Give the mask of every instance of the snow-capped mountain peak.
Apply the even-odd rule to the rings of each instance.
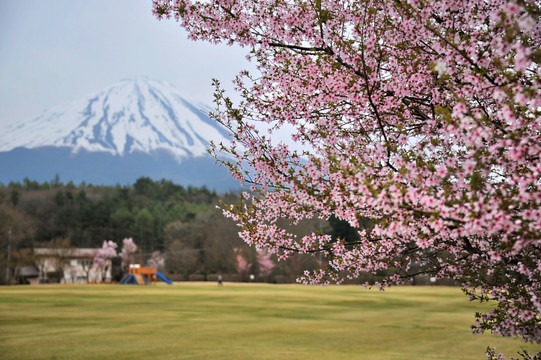
[[[30,120],[9,125],[0,130],[0,151],[9,151],[18,147],[32,149],[46,146],[69,147],[74,153],[83,150],[90,152],[105,152],[120,156],[136,152],[149,153],[166,150],[179,159],[201,156],[205,154],[211,140],[218,142],[228,142],[227,133],[224,129],[208,117],[205,112],[209,108],[189,102],[172,86],[166,83],[144,77],[120,81],[102,90],[81,99],[55,107]]]

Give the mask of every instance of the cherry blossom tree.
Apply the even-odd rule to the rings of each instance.
[[[300,278],[303,283],[338,282],[365,272],[385,271],[391,275],[377,287],[400,284],[418,274],[454,279],[474,301],[492,300],[495,305],[490,312],[477,315],[474,332],[490,331],[505,336],[518,336],[529,342],[541,343],[541,67],[541,3],[536,0],[431,0],[217,0],[207,1],[177,0],[154,0],[154,14],[159,18],[175,18],[193,39],[244,46],[257,67],[256,73],[243,72],[234,80],[242,101],[233,103],[215,80],[217,109],[213,116],[233,133],[232,145],[219,144],[214,147],[215,156],[226,150],[236,161],[222,160],[238,180],[252,188],[243,195],[243,203],[223,210],[242,226],[242,239],[283,259],[296,252],[325,254],[329,266]],[[348,222],[360,235],[352,242],[317,233],[298,238],[278,225],[285,220],[293,224],[316,217],[326,219],[332,216]],[[291,141],[280,140],[275,134],[290,131]]]
[[[257,252],[257,258],[258,272],[260,276],[265,277],[269,276],[272,272],[272,271],[275,266],[274,262],[272,261],[271,256],[272,254],[265,250],[261,250]]]
[[[153,267],[162,268],[165,264],[165,256],[159,251],[154,251],[148,261],[148,264]]]
[[[246,275],[250,271],[252,267],[252,263],[249,263],[246,259],[246,257],[243,252],[242,249],[238,248],[234,248],[234,252],[237,266],[236,267],[238,273]]]
[[[135,259],[135,254],[138,248],[137,247],[132,238],[124,238],[123,241],[123,245],[121,251],[119,255],[121,259],[121,267],[124,271],[130,263],[133,263]]]
[[[109,240],[110,241],[104,241],[101,248],[97,252],[94,258],[94,262],[96,262],[102,273],[102,278],[104,281],[106,276],[107,272],[111,265],[111,259],[117,257],[116,249],[118,245],[113,241]]]

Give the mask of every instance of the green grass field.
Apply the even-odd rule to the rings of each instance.
[[[92,285],[52,285],[0,288],[0,359],[291,359],[485,359],[484,354],[487,344],[509,355],[514,355],[522,347],[539,352],[539,346],[525,344],[516,339],[505,339],[489,335],[472,335],[469,329],[474,312],[484,309],[468,301],[458,288],[430,287],[396,287],[384,292],[364,290],[361,286],[310,286],[227,283],[222,288],[213,283],[177,283],[172,286],[161,284],[148,286]]]

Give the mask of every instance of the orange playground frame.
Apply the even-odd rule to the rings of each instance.
[[[129,274],[133,274],[139,284],[145,284],[145,282],[142,276],[140,275],[145,275],[149,283],[151,283],[155,284],[157,281],[157,267],[141,266],[138,264],[130,264],[129,270]]]

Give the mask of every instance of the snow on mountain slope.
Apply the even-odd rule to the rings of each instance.
[[[30,120],[8,125],[0,130],[0,151],[8,151],[20,147],[30,149],[48,146],[71,148],[73,153],[83,150],[90,152],[105,152],[120,156],[136,152],[151,153],[164,150],[169,152],[178,160],[205,155],[211,141],[228,143],[227,131],[208,117],[203,110],[203,106],[191,104],[172,85],[159,81],[141,77],[132,80],[123,80],[105,89],[82,99],[55,107]]]

